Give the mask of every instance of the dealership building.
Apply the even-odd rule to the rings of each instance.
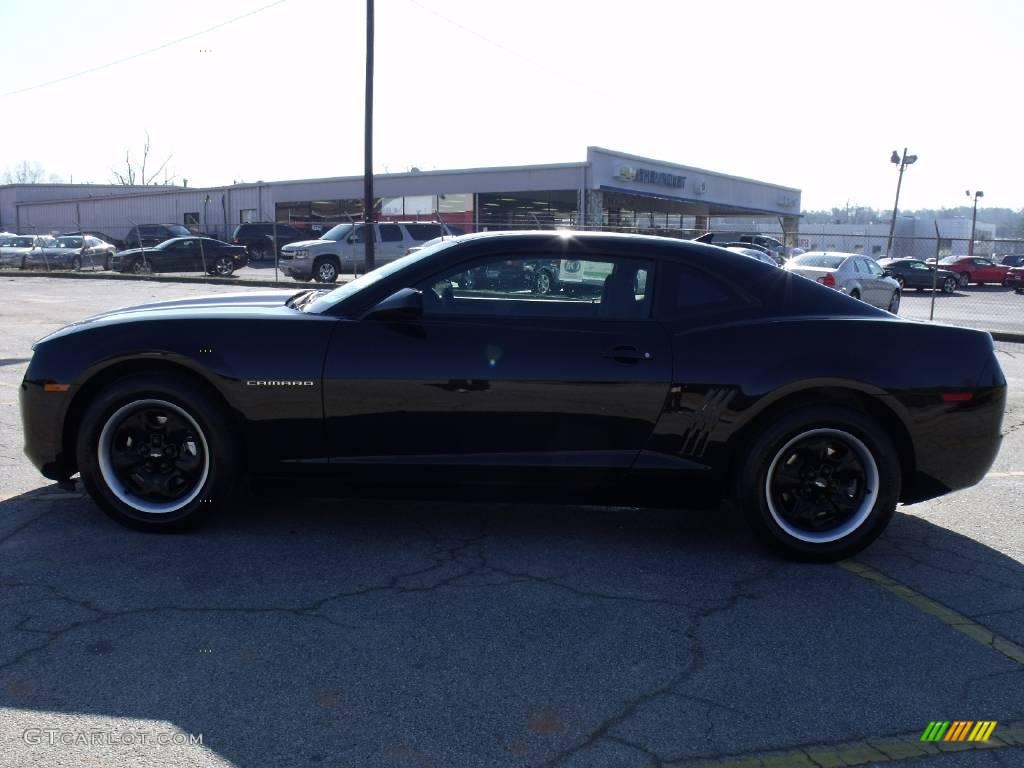
[[[761,221],[775,231],[796,237],[802,195],[798,189],[588,146],[584,162],[380,174],[374,176],[377,220],[442,220],[470,232],[519,228],[583,227],[679,233],[682,229],[702,231],[733,221],[747,227]],[[129,187],[103,185],[34,184],[0,186],[0,231],[41,234],[83,230],[100,231],[120,240],[134,224],[174,223],[227,240],[238,223],[264,221],[287,222],[314,235],[337,223],[363,218],[363,176],[320,179],[247,183],[201,188],[183,186]]]

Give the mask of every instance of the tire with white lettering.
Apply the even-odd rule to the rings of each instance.
[[[230,505],[241,470],[240,453],[235,432],[225,416],[225,407],[205,383],[185,375],[161,373],[131,375],[104,388],[84,412],[77,432],[76,455],[83,484],[98,506],[113,519],[126,526],[147,531],[178,531],[195,525],[212,512]]]

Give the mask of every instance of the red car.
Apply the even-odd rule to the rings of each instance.
[[[1009,267],[999,264],[988,258],[973,256],[949,256],[939,261],[942,268],[958,273],[960,281],[960,287],[966,287],[970,282],[980,285],[988,283],[995,284],[1003,284],[1009,271]]]

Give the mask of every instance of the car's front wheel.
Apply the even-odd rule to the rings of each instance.
[[[952,277],[948,277],[943,280],[942,286],[942,292],[946,294],[951,294],[955,292],[957,285],[957,280]]]
[[[76,451],[81,477],[90,495],[107,515],[127,526],[148,531],[179,530],[197,522],[210,511],[228,505],[239,472],[238,453],[233,432],[217,402],[196,383],[173,375],[134,375],[126,378],[109,387],[86,409],[78,431]]]
[[[905,286],[905,280],[902,276],[898,276],[895,278],[900,290],[903,290]]]
[[[152,267],[144,260],[140,258],[133,260],[128,267],[128,271],[133,274],[146,274],[152,272]]]
[[[865,413],[842,406],[805,406],[766,423],[753,440],[739,469],[739,500],[753,528],[766,541],[793,559],[826,562],[847,558],[866,547],[885,529],[892,517],[900,494],[900,466],[895,446],[879,423]]]
[[[338,264],[329,258],[321,258],[314,263],[313,272],[314,277],[318,282],[327,283],[331,283],[336,282],[338,275]]]
[[[553,283],[550,273],[546,270],[541,270],[535,275],[533,289],[536,294],[546,295],[552,293]]]

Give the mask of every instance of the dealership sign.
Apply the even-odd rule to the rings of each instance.
[[[682,189],[685,185],[686,175],[680,175],[643,168],[639,168],[627,166],[622,166],[618,169],[618,173],[615,177],[617,180],[665,187]]]

